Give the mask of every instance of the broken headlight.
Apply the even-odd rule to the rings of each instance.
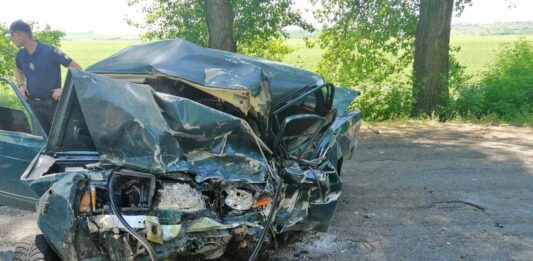
[[[113,186],[113,198],[119,208],[123,211],[149,210],[152,205],[153,198],[155,191],[155,175],[130,171],[115,172],[116,177]],[[86,190],[82,195],[79,211],[85,213],[90,211],[95,212],[106,212],[109,208],[110,205],[109,196],[107,189],[107,182],[103,181],[93,181],[88,186]]]
[[[163,183],[162,188],[158,190],[156,201],[157,201],[156,206],[157,209],[164,209],[177,210],[187,212],[194,212],[200,210],[205,209],[205,203],[201,193],[186,183]]]
[[[235,210],[246,210],[250,209],[253,205],[254,203],[254,199],[253,194],[247,191],[240,189],[227,189],[229,190],[225,190],[225,192],[226,196],[224,201],[227,206]]]

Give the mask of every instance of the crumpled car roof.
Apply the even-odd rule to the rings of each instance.
[[[267,171],[266,162],[261,152],[260,144],[256,143],[253,132],[242,119],[211,108],[188,99],[156,92],[149,86],[101,76],[81,71],[71,70],[74,91],[67,91],[67,99],[78,99],[90,135],[102,162],[154,173],[193,172],[198,183],[208,179],[214,179],[229,182],[246,180],[248,182],[264,182]],[[57,145],[48,143],[47,151],[53,152]]]
[[[270,86],[273,103],[277,102],[300,89],[307,86],[321,85],[325,82],[319,75],[302,69],[268,60],[202,47],[182,39],[173,39],[133,45],[89,67],[87,71],[99,74],[128,74],[158,76],[165,76],[183,79],[203,86],[224,89],[248,91],[252,96],[256,96],[261,92],[262,82],[265,78],[270,79]]]

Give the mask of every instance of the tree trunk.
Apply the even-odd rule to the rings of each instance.
[[[234,16],[231,3],[231,0],[204,0],[207,13],[207,21],[209,36],[209,47],[216,49],[233,52],[236,52],[236,45],[233,34],[233,24]]]
[[[437,106],[445,106],[449,98],[448,87],[449,53],[451,20],[453,12],[454,0],[420,0],[420,12],[415,41],[414,74],[414,84],[413,88],[414,100],[414,109],[413,114],[416,116],[423,114],[430,114],[435,110]]]

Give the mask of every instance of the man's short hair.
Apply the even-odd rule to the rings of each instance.
[[[32,33],[31,28],[29,24],[21,20],[17,20],[12,23],[9,28],[9,33],[17,32],[21,32],[28,33],[31,37]]]

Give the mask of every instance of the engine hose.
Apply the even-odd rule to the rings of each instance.
[[[248,260],[249,261],[254,261],[258,257],[260,250],[268,232],[270,229],[272,225],[275,209],[275,207],[278,201],[281,194],[282,186],[283,183],[279,179],[278,181],[278,185],[276,191],[271,209],[268,217],[258,242],[257,243],[254,250]]]
[[[152,261],[156,261],[157,257],[155,251],[149,242],[145,238],[140,235],[126,222],[114,200],[113,189],[113,184],[116,173],[112,172],[108,179],[108,194],[111,207],[113,211],[118,219],[130,234],[142,244],[147,250]]]

